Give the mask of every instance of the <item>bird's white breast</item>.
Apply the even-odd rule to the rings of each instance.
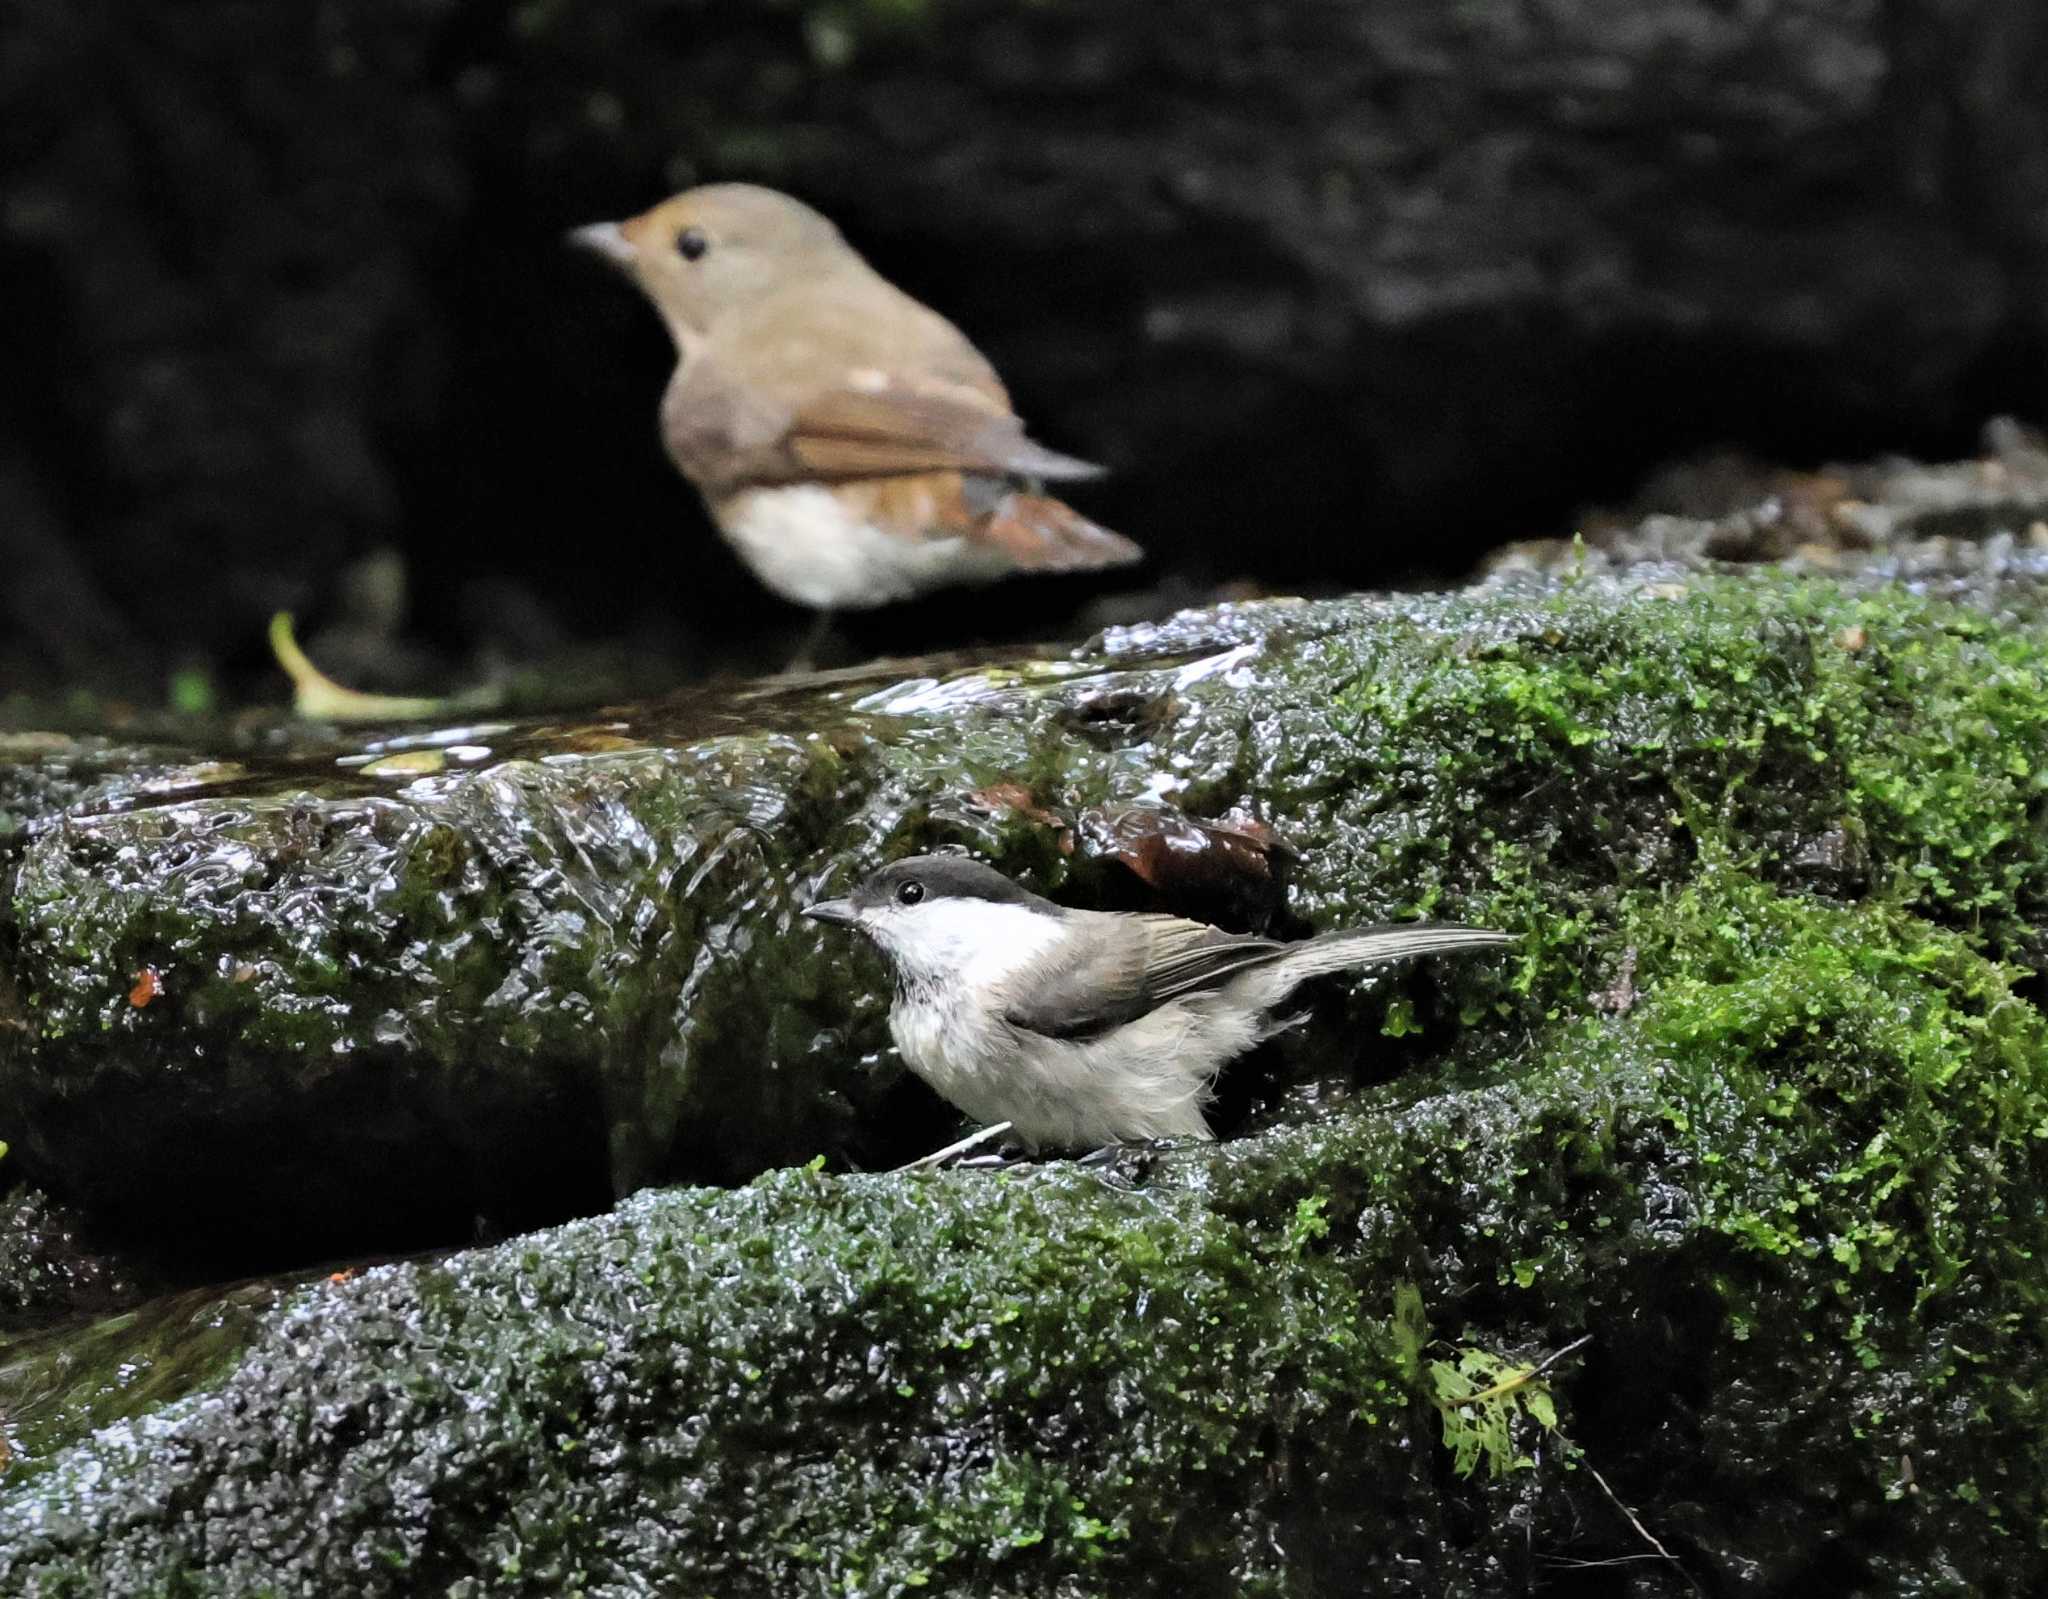
[[[868,930],[887,952],[900,977],[899,994],[890,1014],[892,1034],[907,1064],[938,1091],[971,1114],[990,1121],[1009,1119],[999,1110],[1009,1032],[1002,1020],[1005,990],[1018,973],[1044,956],[1063,936],[1059,919],[1024,907],[973,899],[949,899],[913,907],[886,907],[873,914]]]
[[[998,554],[960,537],[916,538],[892,533],[853,513],[829,488],[818,483],[745,490],[730,497],[720,509],[719,522],[725,538],[764,584],[785,599],[820,610],[863,609],[899,601],[948,584],[985,581],[1008,570],[1008,563]]]
[[[983,1122],[1009,1121],[1023,1140],[1041,1147],[1086,1147],[1127,1139],[1210,1136],[1201,1112],[1207,1088],[1222,1063],[1257,1040],[1252,1018],[1235,1010],[1175,1002],[1095,1039],[1065,1040],[1019,1030],[1004,1017],[1017,985],[1067,933],[1060,920],[1019,906],[963,899],[877,914],[870,929],[891,955],[905,981],[891,1012],[891,1032],[907,1064],[954,1104]]]

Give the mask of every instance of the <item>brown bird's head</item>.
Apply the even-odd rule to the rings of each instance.
[[[628,273],[655,306],[680,347],[708,330],[717,318],[770,296],[794,282],[811,281],[835,270],[867,268],[829,220],[791,196],[760,186],[734,183],[707,185],[687,190],[628,220],[592,224],[572,231],[569,241],[600,254]]]

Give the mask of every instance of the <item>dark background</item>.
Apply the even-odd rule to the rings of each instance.
[[[0,1],[0,693],[88,687],[160,702],[172,671],[197,669],[230,694],[278,692],[260,638],[272,609],[297,609],[324,661],[369,686],[428,683],[607,642],[648,682],[730,665],[770,665],[803,621],[750,582],[659,453],[652,413],[671,361],[665,334],[629,287],[559,244],[566,227],[636,211],[689,182],[740,177],[788,188],[826,210],[887,274],[958,321],[999,366],[1037,436],[1115,470],[1076,502],[1155,552],[1125,600],[1091,604],[1098,583],[1025,581],[857,621],[851,648],[892,650],[1063,631],[1240,580],[1279,589],[1451,579],[1499,541],[1559,531],[1672,456],[1733,444],[1776,462],[1968,451],[1989,414],[2048,415],[2048,9],[2034,0],[845,0]]]

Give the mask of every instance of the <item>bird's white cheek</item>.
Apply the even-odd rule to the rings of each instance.
[[[1000,905],[980,900],[947,900],[915,907],[893,907],[873,913],[864,925],[907,977],[948,980],[972,989],[995,983],[1042,956],[1062,936],[1059,921],[1016,905]]]

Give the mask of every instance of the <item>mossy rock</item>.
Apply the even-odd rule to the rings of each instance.
[[[523,759],[389,786],[278,766],[215,795],[30,836],[14,898],[33,1040],[0,1062],[13,1125],[34,1129],[39,1073],[83,1096],[122,1076],[174,1100],[198,1053],[304,1135],[302,1182],[391,1170],[288,1121],[300,1093],[424,992],[464,1000],[373,1060],[384,1075],[449,1071],[502,1107],[538,1069],[638,1126],[648,1170],[791,1161],[742,1189],[679,1188],[498,1246],[293,1289],[181,1360],[182,1336],[101,1337],[94,1358],[163,1364],[120,1424],[105,1385],[49,1379],[0,1508],[0,1592],[1489,1594],[1547,1584],[1610,1593],[2020,1594],[2048,1580],[2048,1356],[2041,1333],[2048,1239],[2048,1029],[2039,1006],[2048,879],[2048,650],[2034,574],[2015,571],[1973,605],[1786,579],[1574,582],[1444,597],[1245,607],[1114,637],[1072,660],[831,687],[612,729],[616,747],[542,728],[467,737]],[[1251,810],[1299,853],[1276,923],[1291,930],[1412,913],[1487,922],[1523,935],[1514,953],[1338,986],[1252,1077],[1243,1137],[1112,1166],[888,1177],[846,1171],[911,1092],[879,1064],[880,970],[792,920],[795,904],[886,854],[963,843],[1070,900],[1139,902],[1108,817],[1150,805],[1173,825]],[[170,990],[225,950],[275,963],[246,1003],[124,1014],[107,987],[167,927]],[[231,921],[219,859],[250,860],[266,915]],[[548,1001],[523,1032],[489,1002],[513,974]],[[452,1092],[433,1136],[490,1146],[508,1111],[468,1135]],[[174,1110],[115,1139],[145,1165]],[[260,1168],[242,1175],[251,1210],[284,1204]],[[1513,1374],[1589,1334],[1591,1342],[1518,1387]],[[1154,875],[1169,898],[1219,883]],[[273,1028],[238,1046],[219,1017]],[[211,845],[157,862],[145,841]]]
[[[1967,941],[1900,911],[1792,898],[1717,864],[1667,906],[1645,961],[1660,972],[1625,1015],[1572,1021],[1517,1048],[1476,1049],[1372,1090],[1319,1123],[1100,1171],[1065,1163],[1004,1175],[850,1176],[793,1168],[739,1190],[644,1194],[605,1216],[436,1263],[387,1267],[297,1293],[271,1314],[224,1382],[28,1465],[0,1510],[0,1581],[8,1592],[478,1594],[1486,1594],[1570,1581],[1577,1562],[1623,1561],[1632,1592],[2023,1593],[2045,1577],[2041,1318],[2048,1138],[2043,1019]],[[1466,1477],[1451,1452],[1477,1427],[1438,1385],[1463,1352],[1512,1370],[1589,1333],[1592,1341],[1528,1385]],[[1396,1315],[1402,1295],[1418,1299],[1437,1344]]]
[[[14,853],[10,914],[0,926],[0,1129],[23,1176],[109,1220],[146,1231],[173,1204],[191,1236],[233,1239],[249,1261],[467,1237],[476,1216],[507,1229],[558,1218],[654,1180],[737,1180],[823,1152],[836,1164],[887,1165],[949,1131],[945,1116],[884,1052],[882,972],[871,954],[794,913],[891,853],[965,844],[1049,892],[1098,903],[1145,903],[1115,820],[1202,821],[1245,811],[1279,829],[1298,856],[1288,893],[1251,911],[1284,932],[1420,914],[1500,926],[1523,936],[1516,955],[1381,977],[1351,988],[1245,1078],[1326,1098],[1430,1056],[1461,1036],[1490,1049],[1580,1014],[1711,850],[1776,888],[1895,908],[2032,970],[2045,960],[2048,674],[2035,585],[2014,580],[1998,601],[2006,620],[1897,591],[1702,577],[1669,587],[1603,580],[1421,599],[1251,605],[1115,636],[1074,658],[766,691],[717,691],[593,725],[504,725],[264,760],[246,750],[123,790],[117,781],[30,827]],[[1210,880],[1160,880],[1165,902],[1207,911]]]

